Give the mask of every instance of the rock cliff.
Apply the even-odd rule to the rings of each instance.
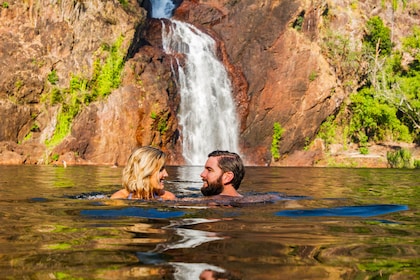
[[[124,36],[123,45],[130,46],[136,28],[146,17],[146,12],[138,6],[137,2],[133,1],[124,6],[117,1],[101,1],[97,0],[83,1],[64,0],[58,1],[46,1],[39,0],[3,2],[1,10],[0,33],[0,70],[2,74],[0,78],[0,116],[2,123],[0,130],[0,163],[26,163],[35,164],[46,163],[61,156],[67,159],[70,156],[66,152],[71,151],[70,163],[113,163],[118,160],[118,155],[128,146],[132,147],[136,144],[133,132],[124,130],[124,126],[102,127],[100,123],[109,125],[110,113],[103,111],[110,107],[117,109],[111,115],[128,109],[117,105],[124,105],[122,101],[112,95],[108,100],[84,108],[74,122],[72,134],[53,150],[45,145],[45,141],[51,138],[57,125],[57,118],[60,108],[60,104],[49,104],[46,100],[54,89],[59,89],[64,93],[68,89],[72,76],[92,77],[93,73],[95,54],[103,45],[112,45],[120,36]],[[115,95],[122,95],[128,91],[122,88]],[[108,130],[109,134],[104,139],[96,140],[105,135],[104,130]],[[119,141],[115,141],[112,135],[118,135]],[[78,145],[74,144],[73,138],[78,140]],[[127,137],[120,137],[128,132]],[[112,122],[122,121],[117,119]],[[120,114],[124,120],[124,114]]]
[[[32,0],[28,1],[10,1],[1,8],[0,35],[0,116],[2,123],[0,130],[0,164],[36,164],[65,161],[69,164],[124,164],[132,149],[138,145],[157,145],[169,154],[169,164],[183,164],[180,143],[180,131],[176,115],[180,101],[175,78],[171,68],[172,59],[162,51],[160,20],[147,18],[148,1],[87,0],[83,1],[63,0],[59,1]],[[241,1],[221,0],[183,0],[173,17],[192,23],[212,36],[217,42],[219,55],[230,75],[240,123],[240,145],[247,164],[266,165],[271,163],[270,145],[272,140],[274,123],[278,122],[285,129],[279,150],[283,156],[300,150],[314,137],[320,125],[328,116],[336,111],[348,94],[342,87],[335,71],[328,63],[321,50],[322,39],[320,35],[326,14],[332,26],[357,38],[362,32],[363,23],[370,14],[380,12],[389,17],[389,10],[381,10],[379,1],[360,2],[367,14],[361,15],[353,12],[348,1],[330,1],[279,0],[265,1],[245,0]],[[122,47],[125,52],[122,81],[108,96],[82,103],[83,86],[73,100],[82,104],[75,116],[68,134],[55,145],[47,145],[57,128],[63,107],[59,102],[50,102],[54,92],[69,93],[74,77],[84,77],[88,84],[94,82],[96,61],[105,62],[107,58],[100,51],[104,45],[111,46],[122,36]],[[298,165],[311,165],[316,155],[315,151],[305,162]],[[402,33],[408,31],[409,21],[398,30]]]

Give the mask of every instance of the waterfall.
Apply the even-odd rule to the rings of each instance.
[[[182,146],[184,159],[191,165],[203,165],[207,158],[207,154],[214,150],[227,150],[238,153],[238,124],[235,105],[232,95],[232,89],[228,74],[224,66],[216,56],[216,43],[211,37],[190,24],[171,19],[167,27],[162,20],[162,36],[164,51],[169,54],[183,54],[185,61],[184,65],[178,64],[178,79],[181,98],[178,116],[181,129]],[[162,6],[168,7],[161,1],[157,1]],[[170,16],[172,12],[168,12],[166,16]]]
[[[171,1],[173,0],[151,0],[152,7],[151,16],[153,18],[170,18],[175,7],[175,4]]]

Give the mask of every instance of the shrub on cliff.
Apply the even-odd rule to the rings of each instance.
[[[381,56],[385,56],[390,54],[392,50],[391,33],[390,28],[386,27],[383,22],[381,18],[376,16],[368,20],[366,26],[367,31],[364,37],[363,44],[367,48],[369,52],[373,53],[378,52]]]
[[[391,168],[413,168],[415,167],[414,162],[414,160],[409,150],[405,149],[400,149],[396,151],[392,151],[387,152],[387,157],[388,163]]]
[[[53,136],[46,141],[47,146],[53,147],[58,144],[66,137],[70,130],[73,119],[78,114],[82,107],[82,105],[86,105],[110,94],[113,89],[118,88],[121,82],[121,75],[124,64],[124,56],[125,52],[121,48],[124,36],[120,36],[115,43],[111,46],[104,44],[96,54],[97,58],[94,63],[93,75],[91,79],[73,74],[68,89],[61,89],[54,87],[50,93],[49,101],[51,105],[61,103],[57,118],[57,124]],[[48,77],[51,84],[55,84],[56,78],[52,72]]]
[[[273,134],[271,148],[271,153],[275,161],[279,160],[280,158],[279,146],[282,135],[284,131],[284,127],[283,129],[280,124],[281,123],[275,122],[273,126]]]
[[[346,132],[344,141],[358,143],[362,153],[367,153],[367,144],[371,141],[377,142],[384,141],[420,142],[420,51],[420,27],[414,27],[412,35],[402,39],[403,48],[392,50],[389,29],[384,25],[379,17],[375,17],[367,22],[367,32],[363,43],[364,47],[362,55],[370,66],[365,74],[359,77],[365,81],[360,80],[358,89],[350,95],[349,101],[342,107],[335,118],[328,118],[321,127],[318,137],[324,135],[327,127],[336,129],[335,134],[330,132],[325,142],[333,142],[332,138],[338,138],[338,131]],[[409,62],[403,62],[402,57],[410,57]]]

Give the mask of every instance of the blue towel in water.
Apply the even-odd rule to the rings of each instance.
[[[89,216],[95,218],[101,218],[122,217],[132,217],[155,218],[171,218],[180,217],[184,215],[185,213],[181,211],[168,211],[151,208],[129,207],[118,209],[107,209],[95,210],[97,209],[82,210],[81,213],[82,215]]]
[[[367,205],[363,206],[347,206],[332,208],[302,209],[280,211],[276,213],[277,216],[296,217],[323,217],[328,216],[332,217],[336,216],[351,217],[370,217],[375,216],[382,215],[394,212],[408,210],[408,206],[404,205]]]

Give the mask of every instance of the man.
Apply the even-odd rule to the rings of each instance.
[[[201,191],[204,196],[216,196],[243,197],[237,191],[245,174],[245,169],[242,160],[238,154],[226,151],[221,151],[217,150],[212,152],[208,155],[208,159],[205,164],[204,170],[200,175],[203,181],[203,185]]]

